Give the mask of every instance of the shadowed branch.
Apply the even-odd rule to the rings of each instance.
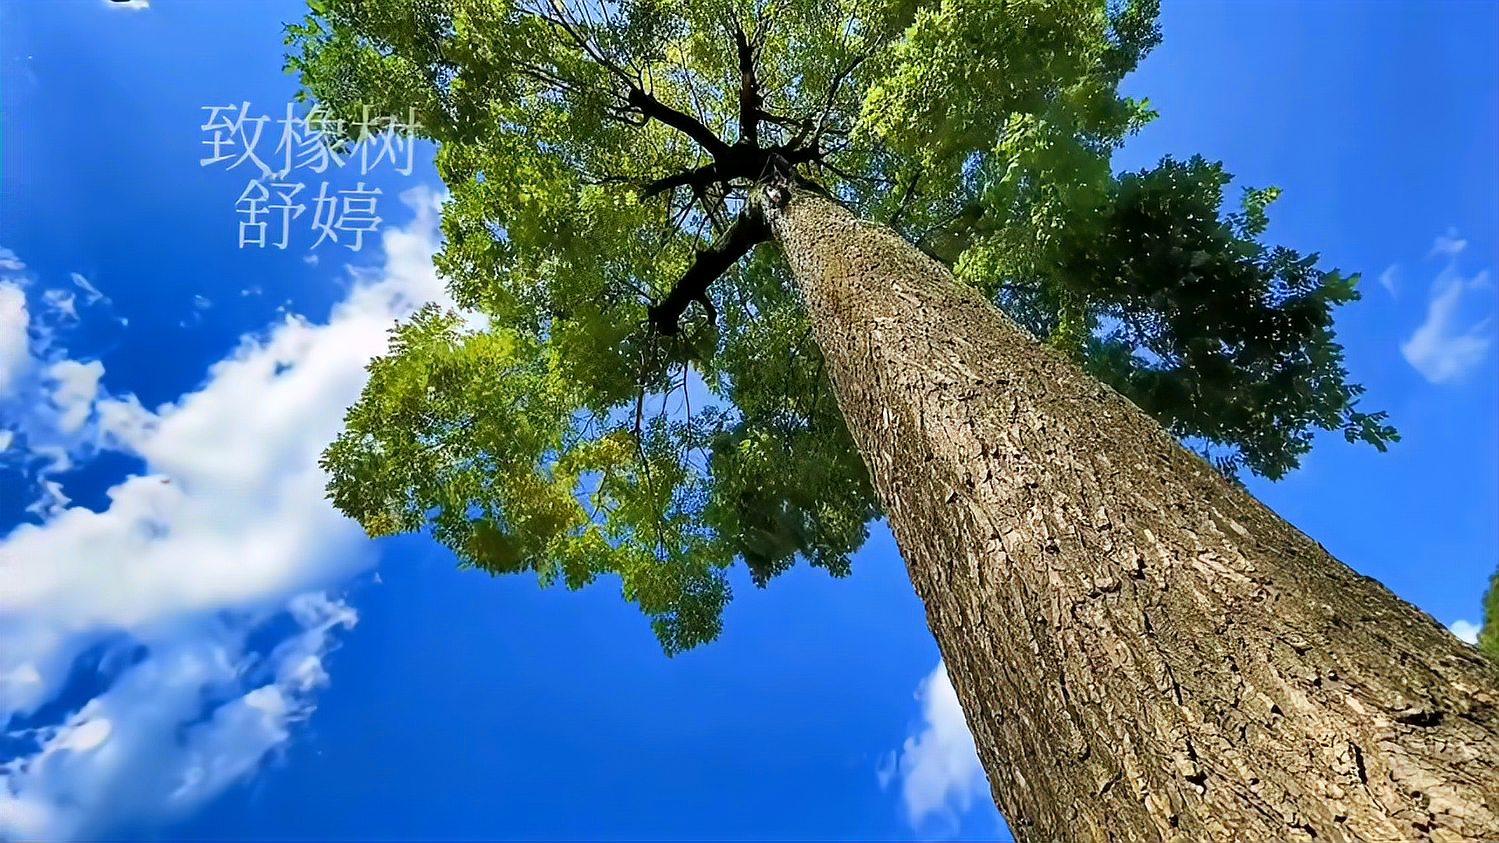
[[[698,252],[692,265],[663,300],[648,309],[649,322],[660,333],[670,336],[678,333],[680,317],[692,301],[701,301],[708,313],[711,322],[716,315],[707,295],[710,284],[756,245],[769,239],[770,233],[762,218],[752,213],[741,213],[723,235],[710,248]]]

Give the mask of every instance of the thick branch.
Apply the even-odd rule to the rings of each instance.
[[[649,323],[662,334],[670,336],[678,333],[680,317],[692,301],[702,302],[712,318],[713,310],[707,296],[707,288],[722,274],[756,245],[769,239],[769,231],[760,215],[742,212],[721,238],[708,249],[698,252],[692,265],[661,302],[648,309]]]
[[[728,183],[736,179],[756,181],[766,176],[778,162],[783,166],[793,166],[823,160],[822,150],[809,146],[793,148],[777,147],[762,149],[737,144],[728,149],[724,157],[694,169],[681,171],[641,185],[640,199],[649,199],[679,187],[690,186],[696,194],[702,195],[711,185]]]
[[[727,154],[730,147],[711,130],[695,118],[666,105],[649,93],[638,87],[631,87],[627,100],[630,106],[638,110],[649,119],[654,119],[680,131],[696,142],[713,158],[719,158]]]
[[[701,193],[710,185],[723,179],[719,165],[715,162],[690,170],[683,171],[645,184],[640,195],[640,199],[648,199],[682,186],[691,186],[695,193]]]
[[[739,142],[751,146],[759,146],[758,128],[760,106],[763,102],[754,68],[754,50],[742,29],[736,26],[734,32],[740,76],[739,107]]]

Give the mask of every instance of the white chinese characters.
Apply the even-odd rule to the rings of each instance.
[[[207,116],[199,129],[204,133],[201,167],[221,166],[228,171],[246,165],[254,171],[236,201],[239,247],[288,249],[298,220],[315,235],[312,250],[328,242],[359,252],[367,234],[377,231],[382,222],[377,205],[383,190],[359,180],[353,188],[336,189],[326,178],[311,192],[306,182],[292,177],[301,171],[327,176],[355,162],[362,177],[385,165],[398,174],[410,176],[414,166],[414,147],[421,127],[413,111],[405,119],[376,114],[370,106],[362,106],[354,119],[342,119],[317,104],[299,116],[295,104],[288,104],[280,118],[254,114],[248,101],[237,104],[203,106]]]

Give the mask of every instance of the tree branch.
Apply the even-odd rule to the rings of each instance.
[[[733,34],[736,46],[740,76],[739,105],[739,142],[752,146],[759,146],[758,127],[760,109],[763,99],[760,93],[754,67],[755,51],[742,28],[736,25]]]
[[[692,301],[702,302],[708,311],[710,319],[714,318],[713,308],[707,297],[707,287],[756,245],[769,239],[769,229],[758,215],[742,212],[721,238],[708,249],[698,252],[692,265],[662,301],[648,309],[648,321],[660,333],[671,337],[679,331],[679,319]]]
[[[690,170],[683,171],[648,183],[643,186],[640,198],[644,200],[683,186],[691,186],[695,193],[701,193],[711,184],[722,178],[718,164],[715,162]]]
[[[894,210],[887,221],[887,225],[893,228],[898,227],[900,217],[909,209],[911,201],[916,195],[916,187],[920,177],[919,173],[912,177],[906,185],[902,196]]]
[[[771,170],[775,159],[788,166],[823,160],[823,151],[811,146],[794,148],[776,147],[760,149],[737,144],[727,149],[725,157],[695,168],[678,172],[641,185],[640,199],[645,200],[682,186],[690,186],[697,195],[704,195],[710,186],[742,179],[753,182],[762,178]]]
[[[592,43],[580,24],[571,17],[561,0],[550,0],[551,15],[541,14],[542,19],[561,29],[588,58],[614,75],[628,86],[627,104],[648,119],[655,119],[682,132],[697,143],[715,159],[728,151],[728,145],[700,121],[685,113],[669,107],[644,89],[645,82],[638,73],[633,75],[608,57]]]
[[[858,55],[834,77],[830,83],[822,109],[815,121],[809,120],[789,146],[798,146],[807,140],[810,133],[810,143],[816,147],[826,130],[826,123],[836,103],[837,96],[843,84],[856,69],[869,57],[870,53],[866,52]]]
[[[668,106],[640,87],[631,85],[627,99],[628,104],[649,119],[654,119],[680,131],[696,142],[713,158],[720,158],[728,153],[730,147],[711,130],[695,118]]]
[[[758,113],[760,121],[789,128],[799,129],[809,133],[813,127],[811,118],[799,118],[778,114],[761,109]],[[822,135],[847,136],[849,131],[843,128],[828,126],[823,126]]]
[[[609,59],[598,49],[594,46],[577,21],[573,20],[566,7],[560,0],[551,0],[550,7],[552,14],[539,13],[540,18],[563,30],[580,50],[593,61],[618,77],[628,85],[638,87],[640,83],[638,72],[634,77],[622,67]]]

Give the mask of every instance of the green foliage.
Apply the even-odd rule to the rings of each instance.
[[[1220,166],[1196,157],[1185,164],[1168,159],[1152,170],[1125,175],[1116,181],[1095,234],[1068,242],[1054,284],[1090,302],[1090,315],[1102,324],[1086,342],[1089,369],[1130,397],[1180,437],[1202,440],[1229,473],[1241,465],[1275,480],[1295,468],[1312,443],[1312,429],[1341,430],[1348,441],[1364,441],[1382,450],[1397,436],[1382,413],[1363,413],[1353,406],[1363,388],[1347,383],[1342,352],[1333,335],[1333,309],[1357,298],[1356,277],[1317,269],[1317,255],[1304,256],[1283,247],[1268,248],[1256,240],[1268,224],[1265,209],[1278,190],[1245,190],[1240,211],[1224,215],[1219,208],[1229,177]]]
[[[1482,624],[1478,637],[1478,648],[1491,657],[1499,660],[1499,570],[1491,577],[1488,590],[1484,598]]]
[[[1117,84],[1159,40],[1154,0],[628,0],[311,0],[311,15],[288,29],[289,67],[323,108],[352,127],[364,113],[413,115],[438,146],[437,167],[450,191],[438,268],[474,324],[429,308],[402,326],[325,459],[333,502],[375,535],[428,529],[466,563],[498,574],[532,569],[542,581],[581,587],[603,576],[617,578],[671,653],[715,637],[729,592],[725,571],[740,561],[761,586],[801,558],[842,576],[878,510],[869,480],[834,402],[808,325],[779,253],[765,246],[734,262],[681,317],[677,334],[656,330],[646,318],[727,229],[757,179],[788,166],[868,217],[888,221],[1034,330],[1134,399],[1182,438],[1205,444],[1228,470],[1240,464],[1273,478],[1294,467],[1319,427],[1382,446],[1395,435],[1378,414],[1357,413],[1332,330],[1332,309],[1354,298],[1353,278],[1317,269],[1315,257],[1260,244],[1274,190],[1246,192],[1241,211],[1222,212],[1227,173],[1202,159],[1116,176],[1111,153],[1152,114],[1147,104],[1120,97]]]

